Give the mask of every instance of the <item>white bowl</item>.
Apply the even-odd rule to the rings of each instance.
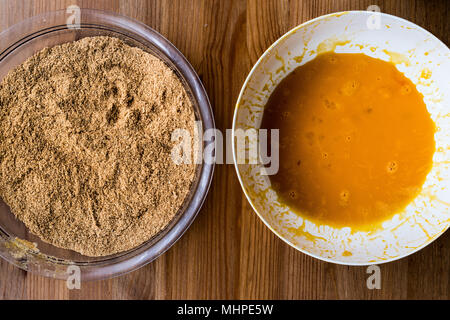
[[[340,229],[325,225],[318,225],[295,213],[287,206],[279,202],[277,194],[273,191],[269,178],[260,174],[261,164],[237,164],[236,159],[236,146],[233,134],[233,152],[237,173],[244,192],[257,214],[270,229],[288,244],[300,251],[322,260],[347,265],[367,265],[392,261],[406,256],[419,250],[432,242],[447,230],[450,224],[449,208],[450,204],[450,138],[450,50],[434,36],[415,24],[391,15],[362,11],[353,11],[326,15],[307,22],[286,33],[267,50],[252,69],[244,84],[237,102],[233,124],[233,133],[238,129],[259,129],[267,100],[280,81],[295,68],[313,59],[319,53],[327,51],[342,53],[363,53],[369,56],[394,63],[399,70],[414,83],[423,96],[428,110],[437,128],[435,135],[436,151],[433,157],[433,166],[420,193],[403,212],[384,222],[381,229],[368,232],[353,231],[348,227]]]

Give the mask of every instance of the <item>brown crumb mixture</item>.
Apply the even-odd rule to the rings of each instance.
[[[62,248],[71,249],[88,256],[100,256],[114,254],[137,246],[148,240],[168,225],[181,207],[189,192],[195,173],[195,165],[176,165],[171,159],[171,151],[174,144],[171,140],[172,130],[182,127],[193,134],[194,113],[192,105],[181,83],[172,70],[157,58],[137,48],[132,48],[116,38],[104,37],[92,37],[42,50],[7,75],[0,85],[0,195],[14,213],[31,231],[45,241]]]

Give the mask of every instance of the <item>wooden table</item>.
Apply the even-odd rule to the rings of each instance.
[[[425,249],[400,261],[381,265],[382,285],[381,290],[368,290],[366,284],[366,268],[341,266],[319,261],[294,250],[279,239],[259,220],[244,197],[232,165],[218,165],[208,198],[196,220],[186,234],[166,253],[154,262],[139,270],[117,279],[82,284],[81,290],[67,290],[65,282],[47,279],[24,272],[1,260],[0,265],[0,298],[9,299],[253,299],[450,299],[450,231]],[[251,0],[234,1],[230,0],[108,1],[104,0],[82,1],[61,1],[0,0],[0,31],[28,17],[50,10],[64,9],[69,5],[111,10],[140,20],[164,35],[188,58],[203,81],[212,103],[217,127],[222,130],[231,127],[234,108],[239,91],[248,73],[261,54],[280,36],[298,24],[326,13],[348,10],[364,10],[371,4],[378,4],[382,11],[405,18],[427,29],[448,45],[450,30],[449,24],[450,3],[446,1],[375,1],[357,0],[339,1]]]

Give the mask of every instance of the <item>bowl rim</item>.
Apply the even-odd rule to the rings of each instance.
[[[438,234],[410,252],[396,257],[384,260],[377,260],[369,262],[348,262],[338,261],[333,259],[320,256],[298,247],[275,230],[256,208],[250,195],[247,191],[240,173],[239,166],[237,163],[235,144],[235,132],[239,108],[245,91],[253,75],[258,67],[263,61],[272,51],[276,47],[286,38],[292,35],[300,29],[305,27],[318,21],[333,17],[339,17],[345,14],[356,15],[373,15],[374,11],[352,10],[338,12],[322,15],[307,21],[289,30],[268,47],[253,66],[246,79],[242,87],[237,100],[233,117],[232,132],[232,149],[234,165],[239,182],[244,193],[253,210],[268,228],[279,238],[291,247],[309,256],[323,261],[340,265],[353,266],[364,266],[384,264],[404,258],[413,254],[419,251],[433,242],[447,231],[450,227],[450,222],[445,229]],[[381,12],[376,13],[388,17],[413,27],[426,34],[434,40],[448,48],[441,40],[425,29],[418,25],[412,22],[394,15]]]
[[[206,198],[211,185],[214,171],[214,164],[210,164],[203,161],[199,169],[198,177],[189,199],[186,203],[183,211],[179,212],[179,218],[171,227],[169,223],[166,233],[152,245],[144,250],[145,245],[148,241],[130,250],[118,253],[118,256],[93,257],[98,260],[90,262],[75,262],[81,269],[81,281],[102,280],[121,276],[144,266],[153,261],[165,252],[177,242],[192,224],[200,210]],[[197,104],[199,116],[202,123],[203,129],[215,129],[215,124],[212,107],[205,88],[195,70],[185,56],[167,39],[158,32],[144,23],[130,17],[112,11],[100,10],[88,8],[80,8],[81,18],[80,29],[87,25],[91,30],[101,26],[107,30],[117,32],[121,30],[128,32],[127,36],[137,35],[154,46],[174,65],[185,81],[191,91],[192,97]],[[0,53],[0,57],[7,56],[22,45],[24,40],[35,36],[40,36],[43,30],[50,30],[58,27],[54,31],[69,29],[67,24],[61,25],[50,20],[49,26],[45,28],[35,28],[26,25],[36,21],[45,21],[46,17],[64,17],[68,13],[65,9],[44,12],[21,21],[0,32],[0,39],[22,25],[26,31],[20,31],[21,38],[11,40]],[[66,279],[68,275],[50,274],[32,268],[28,269],[17,263],[10,257],[3,255],[0,251],[0,256],[9,262],[26,271],[48,277],[53,277],[59,279]],[[68,265],[57,258],[50,263]],[[0,228],[1,233],[9,234]],[[83,22],[83,18],[90,22]],[[83,267],[90,268],[83,271]]]

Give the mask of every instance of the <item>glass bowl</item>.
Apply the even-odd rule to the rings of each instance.
[[[23,21],[0,33],[0,81],[12,69],[41,49],[91,36],[110,36],[119,38],[129,45],[140,48],[158,57],[171,67],[180,79],[192,101],[197,121],[201,121],[204,130],[214,129],[214,120],[210,104],[204,88],[195,71],[183,55],[166,39],[148,26],[129,18],[109,12],[86,9],[80,9],[80,22],[78,26],[67,24],[71,22],[70,14],[64,10],[45,13]],[[171,247],[189,227],[195,218],[207,194],[213,174],[214,165],[203,163],[197,166],[196,177],[188,197],[176,216],[167,227],[154,237],[136,248],[114,255],[103,257],[88,257],[72,251],[59,248],[44,242],[29,232],[23,223],[16,219],[6,204],[0,198],[0,256],[22,269],[45,276],[65,280],[74,270],[73,266],[79,266],[82,281],[105,279],[122,275],[148,264]]]

